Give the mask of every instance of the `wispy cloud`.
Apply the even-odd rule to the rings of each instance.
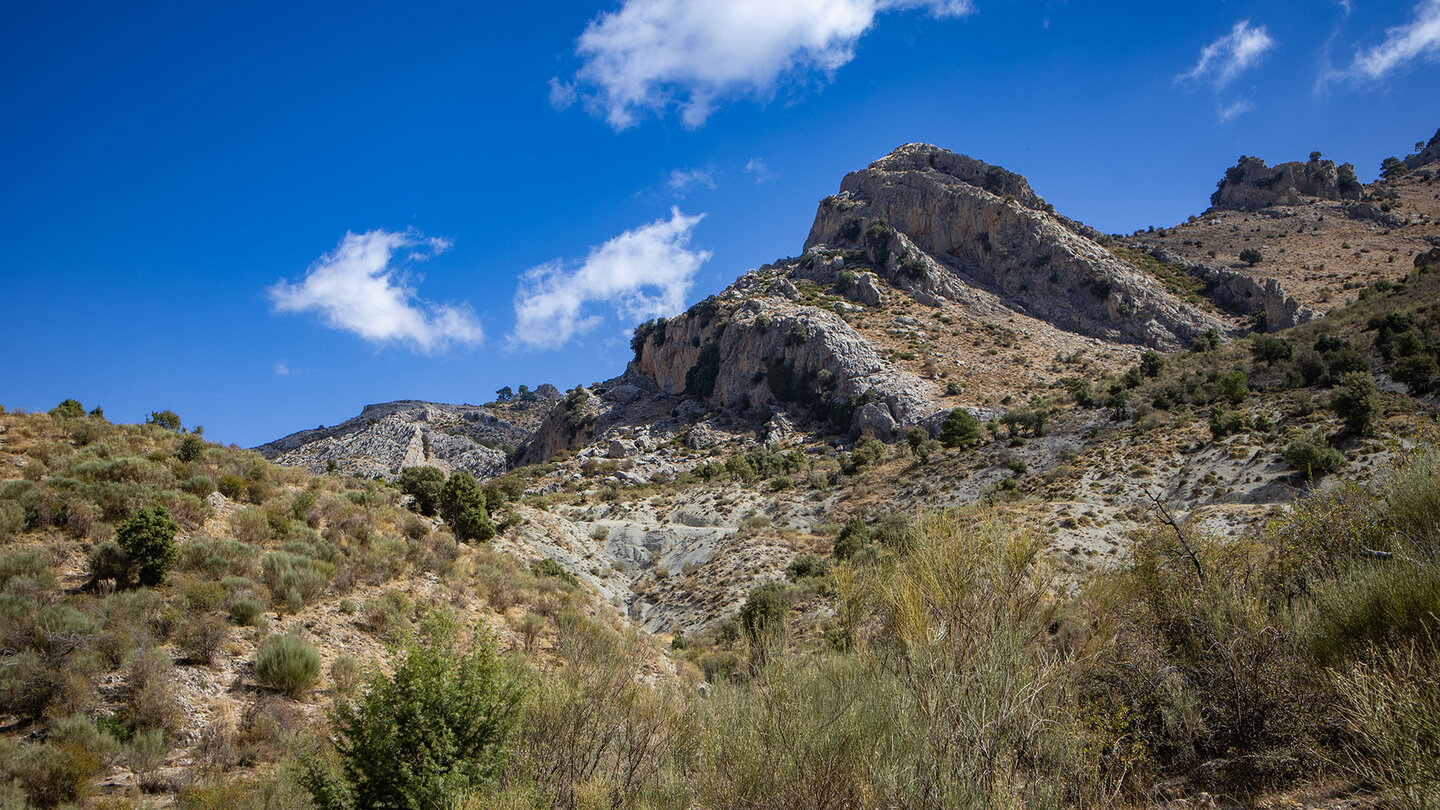
[[[1427,0],[1414,7],[1412,19],[1405,24],[1388,29],[1384,41],[1377,45],[1358,52],[1346,73],[1349,77],[1373,80],[1379,80],[1396,70],[1421,59],[1440,59],[1440,0]]]
[[[531,348],[555,348],[596,327],[604,318],[588,308],[592,304],[612,305],[619,316],[633,322],[681,311],[698,268],[712,256],[710,252],[689,248],[693,230],[705,215],[686,216],[674,207],[668,220],[659,220],[625,232],[590,250],[583,262],[553,261],[528,270],[521,276],[514,301],[516,321],[511,344]]]
[[[596,17],[578,38],[576,52],[583,64],[570,81],[551,80],[550,103],[562,109],[579,101],[618,131],[635,125],[647,112],[662,115],[673,105],[678,107],[685,126],[700,127],[721,101],[744,97],[769,97],[784,80],[802,80],[817,73],[827,76],[853,59],[857,41],[874,23],[877,13],[893,9],[923,9],[937,17],[959,17],[973,12],[972,0],[803,0],[776,3],[771,0],[624,0],[620,8]]]
[[[1247,100],[1242,100],[1227,104],[1222,104],[1216,112],[1221,123],[1226,123],[1239,116],[1247,112],[1252,111],[1255,107],[1254,102]]]
[[[474,345],[480,343],[484,334],[468,304],[431,304],[421,301],[402,270],[404,265],[426,259],[450,248],[450,242],[440,238],[427,238],[414,231],[395,232],[379,229],[360,234],[347,232],[334,251],[324,255],[309,268],[303,280],[295,284],[283,280],[267,290],[277,313],[317,312],[328,326],[350,332],[374,343],[396,342],[426,353],[442,351],[453,345]],[[397,254],[404,251],[405,255],[395,262]]]
[[[745,172],[753,176],[757,184],[763,184],[769,182],[775,178],[767,163],[761,158],[757,157],[749,159],[744,168]]]
[[[1265,26],[1251,28],[1249,20],[1243,20],[1235,24],[1230,33],[1202,48],[1197,64],[1189,71],[1176,77],[1181,82],[1208,80],[1218,89],[1222,89],[1243,72],[1259,64],[1265,54],[1274,47],[1275,42],[1268,34]]]
[[[692,188],[701,187],[714,190],[716,186],[714,171],[710,169],[696,169],[688,170],[674,169],[670,174],[667,184],[671,190],[682,196]]]
[[[276,363],[273,370],[276,375],[281,376],[292,376],[296,373],[284,362],[283,361]]]

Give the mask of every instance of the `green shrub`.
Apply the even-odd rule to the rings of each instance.
[[[134,517],[120,524],[116,533],[116,542],[128,557],[135,570],[139,582],[146,586],[154,586],[164,582],[168,569],[177,559],[179,551],[174,539],[179,527],[163,507],[156,507],[142,510]]]
[[[793,582],[807,578],[826,577],[829,572],[829,564],[822,558],[813,554],[803,554],[793,558],[786,569],[787,578]]]
[[[1436,642],[1440,637],[1440,572],[1401,560],[1389,560],[1361,566],[1320,590],[1318,615],[1311,636],[1311,646],[1320,661],[1330,663],[1359,655],[1375,645],[1384,647],[1413,640]]]
[[[1228,411],[1217,402],[1211,408],[1209,415],[1209,425],[1214,439],[1218,440],[1232,434],[1242,432],[1253,428],[1253,423],[1249,415],[1241,411]]]
[[[240,626],[258,626],[264,618],[264,605],[260,601],[250,598],[241,598],[232,603],[228,613],[231,622]]]
[[[391,676],[377,675],[358,701],[339,701],[331,718],[339,767],[328,771],[312,765],[304,780],[320,810],[390,807],[438,808],[458,806],[475,791],[495,782],[506,762],[522,695],[521,687],[507,675],[489,638],[477,639],[469,651],[461,650],[453,630],[433,620],[430,644],[409,646]]]
[[[883,442],[873,437],[863,436],[856,442],[850,458],[851,465],[854,470],[863,470],[880,463],[884,459],[886,447]]]
[[[1410,810],[1434,810],[1440,797],[1440,667],[1440,649],[1432,642],[1402,645],[1384,652],[1373,662],[1361,662],[1335,675],[1348,727],[1361,743],[1359,755],[1350,759],[1360,781],[1379,787],[1387,800],[1384,806]]]
[[[1248,248],[1240,251],[1239,256],[1240,261],[1244,262],[1248,265],[1255,266],[1263,261],[1263,255],[1259,250],[1252,248]]]
[[[942,423],[939,435],[940,442],[948,448],[966,447],[978,442],[980,437],[980,425],[978,420],[968,411],[962,408],[957,408],[952,410]]]
[[[848,519],[839,533],[834,545],[834,556],[838,559],[845,560],[850,559],[863,549],[869,538],[869,529],[864,519],[859,515],[855,515]]]
[[[316,685],[320,673],[321,663],[319,655],[315,648],[297,635],[288,633],[268,636],[261,643],[254,662],[256,680],[263,686],[273,689],[293,698],[300,698]]]
[[[201,460],[205,456],[206,444],[197,434],[186,434],[182,439],[175,455],[182,461],[189,463]]]
[[[1398,381],[1406,384],[1412,394],[1422,394],[1429,391],[1434,387],[1436,378],[1440,375],[1440,367],[1433,354],[1422,353],[1405,356],[1395,362],[1390,373]]]
[[[446,481],[443,471],[433,467],[409,467],[402,470],[397,483],[401,492],[414,497],[412,508],[422,515],[431,516],[437,515]]]
[[[495,535],[495,528],[489,519],[485,495],[473,476],[467,471],[461,470],[453,473],[441,489],[438,507],[440,515],[450,527],[458,539],[465,541],[477,540],[483,542],[487,541]]]
[[[1340,418],[1350,433],[1360,435],[1368,433],[1374,425],[1380,410],[1380,402],[1377,387],[1373,376],[1368,372],[1357,371],[1345,374],[1341,379],[1339,387],[1332,396],[1331,407]]]
[[[1140,367],[1145,376],[1153,378],[1158,376],[1163,369],[1166,363],[1164,356],[1153,350],[1148,350],[1141,356]]]
[[[1432,564],[1440,558],[1440,494],[1440,450],[1432,447],[1413,455],[1404,462],[1384,487],[1384,504],[1386,515],[1397,534],[1404,539],[1409,552]]]
[[[1283,455],[1287,463],[1306,479],[1317,480],[1343,466],[1345,459],[1342,453],[1328,444],[1322,434],[1317,434],[1294,440],[1285,449]]]
[[[1251,337],[1250,350],[1252,355],[1257,362],[1264,362],[1268,367],[1278,361],[1290,359],[1294,353],[1294,346],[1292,342],[1284,338],[1265,334],[1256,334]]]
[[[55,418],[62,419],[68,419],[79,418],[85,416],[85,410],[82,403],[72,398],[67,398],[56,406],[48,411],[49,415]]]
[[[554,558],[546,558],[532,564],[531,569],[536,576],[553,578],[558,579],[573,588],[579,586],[579,581],[572,573],[567,570]]]
[[[1243,370],[1236,369],[1229,373],[1219,378],[1217,384],[1220,394],[1232,404],[1240,404],[1249,396],[1248,379]]]
[[[785,618],[790,609],[790,601],[785,585],[778,582],[772,582],[757,587],[750,592],[740,611],[740,620],[750,638],[757,641],[772,633],[783,631],[785,624]]]

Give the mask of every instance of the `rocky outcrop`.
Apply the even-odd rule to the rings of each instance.
[[[596,437],[596,423],[602,408],[602,400],[587,388],[577,387],[566,394],[562,400],[553,407],[536,430],[519,449],[517,458],[520,464],[534,464],[546,462],[562,451],[574,451],[591,443]]]
[[[1202,283],[1201,293],[1227,312],[1240,315],[1263,313],[1265,327],[1270,330],[1286,329],[1322,317],[1323,313],[1303,305],[1285,290],[1279,279],[1271,278],[1259,278],[1231,268],[1219,268],[1201,263],[1191,263],[1165,249],[1145,244],[1133,244],[1130,248],[1148,253],[1161,263],[1179,266]]]
[[[1227,170],[1211,197],[1213,209],[1251,211],[1278,205],[1301,205],[1307,197],[1331,200],[1360,200],[1364,189],[1356,175],[1354,166],[1348,163],[1337,166],[1333,161],[1321,159],[1315,152],[1308,162],[1288,162],[1270,168],[1262,158],[1245,156],[1236,165]]]
[[[1385,228],[1398,228],[1408,224],[1408,219],[1387,212],[1381,207],[1372,202],[1366,201],[1347,206],[1344,210],[1347,217],[1356,220],[1373,222]]]
[[[1440,128],[1434,136],[1419,153],[1408,156],[1405,160],[1407,167],[1412,170],[1431,164],[1440,163]]]
[[[686,313],[642,331],[632,372],[645,376],[661,393],[701,398],[723,409],[760,414],[778,406],[827,413],[842,430],[858,425],[857,415],[864,411],[863,425],[883,438],[891,438],[901,425],[916,424],[937,409],[931,403],[935,397],[924,381],[885,362],[869,342],[834,313],[773,298],[755,298],[736,303],[709,300]]]
[[[280,464],[303,467],[312,472],[326,472],[333,464],[336,471],[349,475],[392,477],[408,466],[433,466],[446,471],[468,470],[481,479],[495,475],[504,470],[507,458],[505,448],[519,444],[530,432],[496,414],[493,409],[482,406],[445,404],[416,401],[399,401],[366,406],[359,415],[336,426],[304,430],[255,448],[265,457]]]
[[[840,193],[822,201],[806,244],[807,250],[865,250],[875,270],[925,303],[927,295],[962,300],[970,284],[1000,296],[1013,308],[1067,330],[1091,336],[1167,349],[1180,348],[1210,329],[1222,326],[1217,319],[1180,301],[1154,279],[1125,263],[1096,241],[1099,235],[1054,213],[1018,175],[932,146],[910,144],[844,179]],[[888,223],[896,234],[871,229]]]

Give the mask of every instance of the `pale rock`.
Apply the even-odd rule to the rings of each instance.
[[[823,244],[833,248],[864,248],[864,231],[877,219],[885,219],[895,230],[883,268],[887,279],[924,303],[974,300],[971,285],[991,291],[1016,309],[1073,332],[1167,349],[1179,348],[1221,324],[1220,320],[1178,299],[1153,278],[1123,262],[1095,240],[1098,233],[1059,215],[1030,190],[1023,177],[932,146],[910,144],[844,179],[839,193],[822,201],[806,244],[807,250]]]

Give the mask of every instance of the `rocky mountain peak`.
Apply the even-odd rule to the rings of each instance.
[[[842,180],[840,192],[821,201],[805,250],[864,249],[876,254],[876,234],[884,238],[884,255],[869,256],[876,268],[901,286],[929,286],[927,291],[956,301],[974,287],[1000,297],[1012,309],[1084,335],[1166,349],[1182,347],[1221,322],[1170,294],[1159,282],[1113,255],[1098,232],[1055,213],[1021,176],[987,163],[930,146],[911,143]],[[890,249],[890,231],[902,237],[894,242],[906,250]]]
[[[1262,158],[1243,155],[1236,165],[1227,170],[1211,197],[1212,209],[1250,211],[1281,205],[1300,205],[1307,197],[1328,200],[1360,200],[1363,194],[1363,188],[1351,163],[1337,165],[1334,161],[1322,159],[1319,152],[1313,152],[1307,162],[1286,162],[1270,168]]]

